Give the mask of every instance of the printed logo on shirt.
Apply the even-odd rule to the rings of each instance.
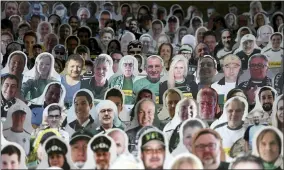
[[[183,93],[183,96],[187,98],[193,98],[192,95],[192,93]]]
[[[281,62],[269,62],[269,68],[276,68],[281,67]]]
[[[122,90],[125,96],[132,96],[133,92],[132,90]]]
[[[157,103],[155,104],[159,104],[159,96],[156,96],[155,102]]]

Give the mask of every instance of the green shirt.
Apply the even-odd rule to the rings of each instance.
[[[133,89],[133,93],[135,97],[136,97],[136,96],[139,92],[140,90],[144,89],[148,89],[150,90],[155,94],[156,98],[156,103],[160,102],[159,101],[159,87],[160,81],[159,81],[155,83],[150,82],[147,78],[147,77],[143,78],[142,78],[134,82]]]
[[[124,92],[125,98],[125,104],[132,104],[133,102],[133,96],[132,98],[133,93],[132,91],[133,87],[133,83],[132,78],[124,78],[122,90]]]

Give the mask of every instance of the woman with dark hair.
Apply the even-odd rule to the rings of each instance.
[[[69,21],[68,19],[68,24],[71,26],[72,30],[72,35],[76,35],[77,34],[77,30],[78,30],[80,26],[80,22],[78,17],[76,16],[70,16]]]
[[[282,12],[275,12],[272,17],[272,23],[271,23],[274,30],[274,32],[279,32],[278,29],[281,24],[283,24],[284,20],[284,16]]]
[[[121,46],[119,41],[115,39],[111,40],[108,44],[107,51],[108,56],[109,55],[113,52],[116,51],[120,51],[121,50]]]
[[[167,69],[165,70],[169,70],[171,59],[172,61],[173,55],[173,48],[171,44],[169,43],[164,43],[162,44],[161,44],[158,51],[158,55],[163,59],[165,68]]]

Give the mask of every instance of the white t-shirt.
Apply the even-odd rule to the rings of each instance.
[[[211,87],[219,93],[217,94],[224,94],[222,95],[227,96],[228,92],[233,89],[236,88],[236,82],[230,83],[225,82],[225,85],[221,85],[217,83],[219,82],[216,82],[212,84]]]
[[[31,135],[27,132],[25,130],[22,132],[13,132],[10,127],[9,129],[4,130],[3,133],[4,137],[9,141],[17,143],[21,146],[22,146],[25,151],[26,155],[28,155],[30,150],[30,139]]]
[[[281,49],[276,51],[271,49],[270,47],[270,49],[264,52],[263,53],[263,54],[268,56],[269,62],[269,68],[281,67],[281,63],[283,60],[282,61],[283,57],[283,51],[282,47]]]
[[[229,155],[231,148],[234,144],[235,142],[241,138],[243,138],[245,133],[246,129],[243,127],[239,129],[234,130],[230,129],[229,128],[227,124],[222,124],[224,125],[216,128],[215,127],[215,131],[217,131],[219,133],[223,140],[222,139],[223,144],[223,148],[227,156],[228,155]]]

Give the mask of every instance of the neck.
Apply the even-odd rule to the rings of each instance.
[[[147,78],[151,83],[156,83],[160,81],[160,77],[158,78],[150,78],[148,75]]]
[[[225,82],[228,83],[232,83],[236,82],[236,79],[226,78],[225,76]]]
[[[184,78],[182,77],[178,78],[175,78],[175,81],[179,83],[179,82],[183,82],[184,80]]]
[[[11,127],[11,130],[14,132],[23,132],[24,130],[24,128],[19,126],[20,127]]]
[[[242,124],[242,122],[236,123],[228,122],[228,126],[232,129],[235,129],[241,126]]]
[[[96,79],[95,84],[95,85],[101,87],[99,86],[104,86],[106,81],[105,79],[100,79],[102,80],[98,81]]]
[[[114,126],[111,124],[103,124],[102,127],[104,130],[107,130],[112,128]]]
[[[69,81],[71,83],[75,81],[78,82],[76,81],[80,81],[80,76],[76,77],[71,77],[70,75],[66,75],[66,80],[69,84]]]
[[[79,124],[81,125],[89,119],[89,117],[85,117],[87,118],[79,119],[78,120]]]
[[[212,165],[204,165],[204,169],[217,169],[219,167],[220,163],[219,161],[218,163],[216,163]]]
[[[48,77],[48,75],[40,75],[40,79],[47,79]]]

